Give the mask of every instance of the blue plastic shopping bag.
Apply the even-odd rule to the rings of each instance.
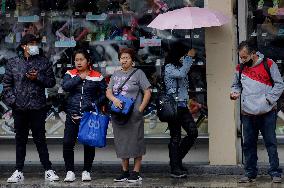
[[[80,122],[80,125],[78,135],[78,140],[80,143],[94,147],[97,147],[101,148],[106,146],[106,140],[107,130],[109,122],[110,117],[99,112],[97,107],[95,105],[95,112],[84,112],[84,113]]]

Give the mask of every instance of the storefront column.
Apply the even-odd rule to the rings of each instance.
[[[206,67],[207,73],[208,107],[209,111],[208,112],[209,117],[208,120],[209,144],[209,159],[210,165],[236,165],[238,162],[238,150],[235,111],[235,103],[229,100],[230,87],[236,60],[236,45],[237,41],[236,28],[235,24],[236,24],[235,18],[233,15],[233,9],[235,6],[235,0],[208,0],[207,3],[208,8],[219,11],[230,17],[231,21],[227,24],[221,27],[206,28],[205,40],[206,46],[206,59],[207,63]]]

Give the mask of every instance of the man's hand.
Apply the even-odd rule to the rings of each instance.
[[[34,70],[31,71],[30,70],[27,74],[26,72],[26,76],[28,79],[33,81],[37,79],[38,71]]]
[[[234,93],[230,93],[230,98],[231,100],[235,100],[239,98],[240,97],[240,93],[232,92]]]

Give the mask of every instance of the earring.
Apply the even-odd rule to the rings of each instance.
[[[133,61],[132,66],[135,67],[135,62],[134,63]]]

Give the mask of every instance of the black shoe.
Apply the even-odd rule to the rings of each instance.
[[[130,183],[134,183],[142,181],[142,177],[141,177],[139,172],[133,171],[127,181]]]
[[[240,178],[238,181],[238,183],[252,183],[256,181],[256,179],[254,178],[252,178],[244,176],[245,177]]]
[[[187,175],[185,172],[178,168],[176,169],[172,169],[171,171],[171,175],[170,173],[171,177],[176,178],[185,178]]]
[[[129,171],[122,171],[122,174],[113,180],[116,182],[120,182],[127,181],[130,176]]]
[[[179,166],[180,170],[187,174],[188,174],[188,169],[181,164]]]
[[[282,181],[282,177],[280,176],[276,176],[272,177],[272,182],[275,183],[281,183]]]

